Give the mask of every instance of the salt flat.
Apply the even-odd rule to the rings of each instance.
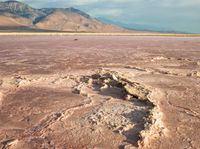
[[[0,37],[0,148],[7,148],[25,149],[32,148],[122,148],[129,149],[133,148],[156,149],[160,148],[165,149],[172,148],[181,149],[185,148],[190,149],[195,149],[200,148],[200,128],[200,37],[144,36],[99,36],[95,35],[91,36],[87,35],[55,36],[44,35],[36,36],[32,35],[26,36],[5,35]]]

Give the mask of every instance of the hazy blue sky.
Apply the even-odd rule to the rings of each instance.
[[[200,33],[200,0],[19,0],[21,1],[31,5],[31,6],[39,8],[44,7],[74,7],[82,10],[88,13],[94,17],[102,17],[124,23],[129,24],[134,24],[150,26],[157,28],[168,30],[182,31],[196,33]]]

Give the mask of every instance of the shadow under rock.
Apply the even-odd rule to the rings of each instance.
[[[131,144],[136,147],[138,147],[138,142],[140,139],[140,133],[143,129],[144,131],[145,119],[148,115],[148,110],[143,108],[139,110],[135,110],[129,113],[122,115],[125,117],[130,120],[134,125],[135,123],[135,126],[131,129],[128,130],[122,133],[124,134],[122,135],[126,136],[126,142]]]

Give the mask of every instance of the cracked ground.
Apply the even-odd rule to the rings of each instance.
[[[80,149],[84,148],[109,149],[113,148],[128,149],[144,148],[145,149],[199,149],[200,147],[200,70],[200,37],[172,37],[118,36],[0,36],[0,148],[5,149],[24,149],[47,148],[58,149],[63,148]]]

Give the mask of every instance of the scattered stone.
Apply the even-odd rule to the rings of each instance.
[[[200,61],[198,61],[197,64],[198,65],[200,66]]]
[[[126,98],[124,99],[129,101],[134,99],[131,95],[128,94],[124,97]]]
[[[108,89],[108,85],[106,84],[99,89],[102,90]]]
[[[165,60],[169,58],[167,58],[162,56],[158,56],[158,57],[153,58],[153,60]]]
[[[112,73],[112,78],[116,81],[118,81],[118,78],[113,74]]]
[[[198,76],[196,77],[200,77],[200,71],[198,71],[196,75]]]
[[[89,84],[91,86],[93,83],[93,79],[91,78],[89,78],[88,82],[88,86]]]
[[[129,94],[142,100],[147,100],[147,96],[149,93],[149,91],[148,90],[143,88],[142,86],[135,85],[133,86],[128,84],[124,86],[124,87],[128,94]]]

